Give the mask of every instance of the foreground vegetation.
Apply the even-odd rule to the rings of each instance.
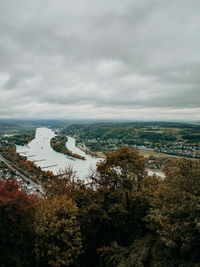
[[[200,266],[199,242],[200,238],[200,211],[199,207],[200,197],[200,162],[187,160],[177,160],[173,166],[165,168],[166,179],[162,180],[156,176],[148,176],[146,171],[145,160],[137,151],[125,146],[107,155],[105,160],[97,164],[97,172],[92,174],[87,185],[76,178],[72,170],[67,170],[62,175],[44,181],[45,198],[25,194],[19,190],[18,185],[12,180],[0,181],[0,234],[1,238],[0,247],[0,266],[66,266],[101,267],[105,266],[112,267],[153,266]]]

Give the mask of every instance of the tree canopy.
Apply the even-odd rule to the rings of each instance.
[[[65,195],[60,197],[56,196],[51,199],[46,199],[39,201],[36,211],[35,218],[34,227],[36,235],[35,248],[37,262],[39,266],[53,266],[57,267],[66,266],[72,266],[76,265],[77,258],[82,253],[81,237],[79,223],[77,219],[77,214],[78,210],[75,204],[69,199]]]
[[[164,180],[156,175],[151,176],[147,175],[144,158],[136,151],[125,146],[107,155],[106,159],[97,164],[97,171],[90,176],[87,184],[77,178],[72,169],[68,169],[61,173],[53,179],[48,179],[44,184],[45,197],[28,196],[19,190],[19,185],[13,180],[0,181],[0,266],[4,267],[11,266],[48,266],[113,267],[152,266],[159,267],[164,266],[187,267],[200,266],[199,242],[200,238],[200,162],[181,159],[166,167]]]

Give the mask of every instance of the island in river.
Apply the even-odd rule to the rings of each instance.
[[[66,144],[68,140],[68,138],[64,135],[59,135],[54,137],[50,140],[50,144],[53,149],[54,150],[58,152],[62,153],[69,156],[70,157],[78,159],[85,160],[87,159],[85,157],[73,152],[67,148]]]

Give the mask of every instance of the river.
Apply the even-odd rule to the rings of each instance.
[[[35,139],[34,139],[26,146],[17,146],[17,151],[22,155],[27,156],[28,160],[35,161],[35,165],[42,167],[48,167],[43,170],[49,170],[56,174],[60,171],[70,166],[72,167],[78,177],[82,179],[86,179],[92,169],[95,169],[96,163],[103,159],[93,157],[87,154],[78,148],[75,144],[75,139],[71,137],[68,137],[67,148],[73,152],[85,157],[87,160],[82,160],[78,159],[72,160],[66,157],[66,155],[57,152],[52,149],[50,145],[50,141],[55,135],[54,131],[50,129],[46,128],[37,128],[36,133]],[[154,173],[162,177],[165,175],[161,172],[155,172],[148,170],[148,172],[151,176]]]
[[[50,145],[50,141],[55,135],[54,131],[50,129],[46,128],[37,128],[36,133],[35,139],[34,139],[26,146],[17,146],[17,151],[22,155],[27,156],[28,160],[35,161],[36,166],[45,167],[44,170],[49,170],[56,174],[60,171],[70,166],[72,167],[78,177],[84,179],[87,177],[90,172],[90,170],[95,168],[97,162],[101,160],[100,158],[96,158],[89,155],[86,155],[83,151],[76,147],[75,143],[75,139],[71,137],[68,137],[67,148],[72,151],[85,157],[87,160],[82,160],[78,159],[72,160],[66,157],[66,155],[57,152],[52,149]],[[49,166],[54,166],[52,167],[47,167]]]

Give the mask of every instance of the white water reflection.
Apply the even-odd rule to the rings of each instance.
[[[48,170],[53,171],[54,174],[58,173],[59,170],[67,167],[72,166],[78,177],[84,179],[89,173],[91,168],[95,168],[97,162],[102,159],[92,157],[89,155],[87,155],[81,150],[75,146],[75,139],[69,136],[67,144],[68,149],[75,153],[77,153],[85,157],[87,160],[74,159],[76,160],[71,160],[64,155],[53,150],[50,145],[50,140],[56,135],[53,131],[47,128],[37,128],[35,139],[30,142],[27,146],[17,146],[17,152],[28,157],[28,160],[35,161],[35,164],[41,167],[52,166],[54,167],[48,167],[43,170]]]
[[[155,174],[163,178],[165,178],[165,174],[163,172],[159,171],[155,171],[147,169],[148,173],[148,175],[152,175]]]

